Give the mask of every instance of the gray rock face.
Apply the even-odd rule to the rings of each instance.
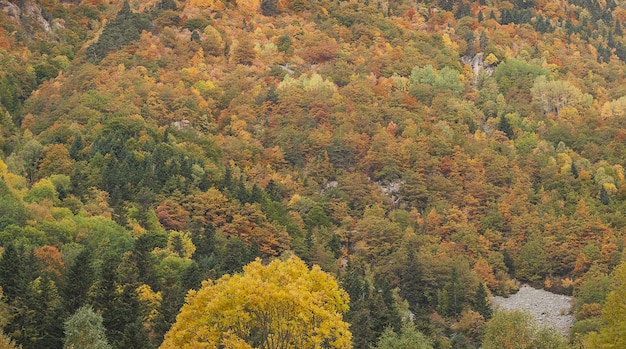
[[[511,310],[520,310],[529,312],[540,326],[546,326],[551,327],[560,332],[565,336],[569,336],[569,331],[573,324],[574,318],[570,311],[571,305],[571,297],[556,294],[540,289],[535,289],[527,285],[523,285],[517,293],[507,298],[501,297],[493,297],[491,301],[494,309]]]
[[[481,52],[471,56],[465,56],[461,57],[461,63],[469,65],[473,71],[474,75],[474,84],[476,84],[479,76],[480,72],[485,71],[488,75],[492,75],[495,69],[494,67],[487,64],[484,61],[483,53]]]
[[[20,6],[7,0],[0,0],[0,8],[6,13],[8,17],[18,22],[27,23],[30,25],[38,27],[46,32],[46,33],[51,31],[51,25],[42,15],[41,7],[34,1],[23,1]]]

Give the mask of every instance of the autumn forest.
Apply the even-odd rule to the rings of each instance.
[[[626,5],[614,0],[78,0],[0,0],[0,349],[75,348],[373,348],[626,348]],[[489,298],[514,294],[524,284],[573,297],[574,323],[567,337],[536,324],[523,312],[493,311]]]

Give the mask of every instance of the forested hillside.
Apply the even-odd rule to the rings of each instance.
[[[189,290],[200,290],[203,280],[217,280],[258,258],[265,263],[294,255],[334,276],[351,301],[345,315],[354,348],[396,348],[403,340],[420,348],[507,348],[497,333],[518,333],[525,315],[490,312],[488,296],[515,293],[519,281],[576,298],[573,310],[577,320],[567,341],[545,330],[529,330],[528,348],[593,348],[624,343],[624,317],[626,217],[626,36],[626,5],[612,0],[415,1],[407,0],[123,0],[0,0],[0,177],[0,348],[80,348],[84,336],[98,340],[98,348],[158,348],[174,323]]]

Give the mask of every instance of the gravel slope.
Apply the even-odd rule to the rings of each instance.
[[[551,327],[567,336],[574,321],[574,316],[570,313],[571,303],[571,297],[556,294],[540,289],[535,289],[527,285],[523,285],[517,293],[506,298],[498,296],[491,299],[493,309],[516,310],[524,310],[529,312],[536,320],[539,325]]]

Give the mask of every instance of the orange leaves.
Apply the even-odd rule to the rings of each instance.
[[[56,247],[52,246],[43,246],[38,248],[33,251],[34,256],[42,262],[46,266],[45,270],[55,275],[55,276],[59,276],[62,274],[65,267],[60,251]]]
[[[498,285],[498,283],[496,279],[492,268],[484,258],[479,258],[479,259],[474,266],[473,269],[482,281],[487,285],[490,290],[495,290]]]
[[[339,53],[340,47],[336,40],[319,31],[305,34],[303,49],[299,52],[299,56],[310,64],[323,63],[332,59]]]
[[[259,0],[236,0],[236,3],[238,7],[243,13],[247,14],[251,14],[255,13],[260,9],[261,1]]]
[[[166,229],[171,230],[176,230],[180,231],[185,229],[185,226],[189,218],[189,212],[179,205],[179,204],[172,200],[167,200],[157,207],[156,211],[157,217],[161,223]]]
[[[45,177],[55,173],[68,175],[72,172],[73,161],[70,157],[69,152],[65,146],[61,144],[51,144],[44,148],[45,155],[40,164],[39,169],[39,177]]]
[[[231,202],[225,195],[215,188],[211,188],[207,191],[186,196],[180,203],[172,199],[165,200],[156,208],[156,216],[167,230],[184,231],[189,226],[202,227],[210,223],[228,237],[233,236],[237,237],[248,244],[257,243],[261,252],[267,255],[275,255],[284,250],[289,248],[291,243],[290,238],[283,229],[278,229],[271,224],[266,216],[256,205],[246,204],[240,206],[235,202]]]

